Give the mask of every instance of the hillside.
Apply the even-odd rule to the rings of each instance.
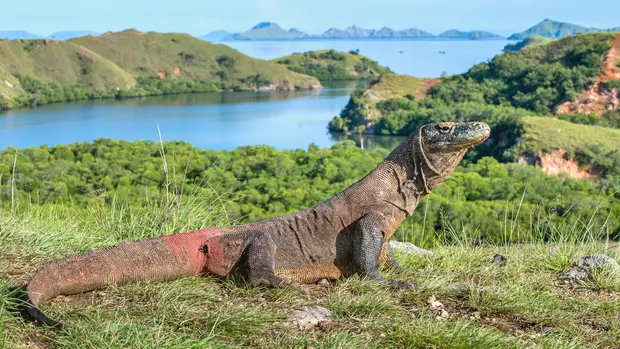
[[[360,54],[356,51],[352,51],[348,53],[333,51],[335,50],[322,50],[295,54],[271,60],[293,71],[315,77],[322,81],[351,80],[359,80],[370,79],[378,77],[389,72],[389,70],[381,66],[376,62]]]
[[[384,117],[383,112],[380,108],[382,102],[399,99],[411,100],[411,101],[423,99],[427,93],[438,81],[434,79],[422,79],[407,75],[390,74],[382,75],[379,80],[373,82],[368,88],[356,90],[352,95],[348,103],[342,111],[340,116],[336,117],[330,122],[329,127],[330,131],[338,132],[373,133],[383,133],[375,129],[376,124]]]
[[[367,98],[359,99],[365,92],[352,95],[352,101],[343,111],[340,118],[336,118],[330,128],[335,131],[376,133],[387,134],[406,134],[414,130],[423,122],[443,117],[456,118],[463,120],[481,113],[486,121],[495,122],[502,115],[523,114],[530,113],[551,115],[557,106],[576,97],[593,86],[605,70],[601,65],[601,61],[611,52],[614,34],[602,34],[598,33],[570,37],[531,47],[515,52],[506,52],[495,57],[489,62],[475,65],[466,73],[448,77],[440,80],[429,90],[424,101],[396,98],[390,100],[378,99],[371,101]],[[364,111],[370,108],[378,111],[370,116]],[[373,95],[373,86],[365,93]],[[412,89],[408,93],[415,94],[416,90]]]
[[[581,33],[604,32],[613,32],[620,31],[620,27],[608,29],[589,28],[574,24],[555,21],[550,19],[546,19],[521,33],[516,33],[508,37],[508,40],[522,40],[528,37],[535,36],[540,36],[550,38],[561,38],[574,35]]]
[[[593,177],[618,177],[620,173],[620,163],[614,165],[614,161],[620,160],[620,129],[615,129],[603,127],[577,124],[553,118],[537,117],[524,117],[522,123],[518,142],[508,151],[513,154],[514,160],[540,166],[545,173],[552,175],[566,174],[570,177],[579,179]]]
[[[107,33],[100,36],[84,36],[65,41],[45,40],[17,40],[0,42],[0,72],[10,84],[23,86],[27,92],[11,88],[5,82],[1,91],[5,94],[0,103],[0,108],[84,99],[122,97],[225,90],[321,88],[317,79],[293,72],[275,63],[252,58],[226,46],[212,44],[186,34],[142,33],[135,30],[127,30],[119,33]]]
[[[144,33],[134,30],[128,30],[117,33],[106,33],[97,37],[80,37],[69,41],[88,48],[102,55],[133,75],[146,77],[157,75],[164,78],[179,79],[191,79],[213,81],[223,80],[240,81],[255,74],[262,74],[268,77],[275,85],[290,88],[301,85],[308,87],[316,82],[306,76],[291,72],[277,64],[252,58],[227,46],[212,44],[186,34],[166,33]],[[226,79],[218,76],[218,72],[224,72]]]
[[[127,72],[95,52],[72,42],[58,41],[44,39],[31,41],[19,40],[0,42],[0,64],[5,70],[15,76],[30,77],[44,83],[56,83],[67,86],[78,84],[94,89],[128,89],[136,86],[136,80]]]
[[[602,58],[600,66],[601,70],[596,80],[587,89],[571,99],[556,106],[554,110],[555,114],[591,114],[602,115],[620,108],[620,33],[614,35],[610,49]]]
[[[536,35],[530,36],[516,43],[512,44],[507,44],[502,51],[507,52],[516,52],[521,50],[527,47],[531,47],[548,43],[553,39],[541,36]]]

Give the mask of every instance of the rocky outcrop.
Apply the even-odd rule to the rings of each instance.
[[[597,81],[573,100],[562,103],[555,108],[555,114],[594,114],[601,115],[609,111],[620,109],[620,92],[617,88],[605,89],[605,82],[610,81],[620,81],[620,67],[617,65],[620,64],[620,34],[616,34],[611,47],[610,51],[606,54],[601,63],[602,72]]]
[[[557,114],[594,114],[601,115],[609,111],[617,110],[620,106],[620,101],[618,89],[607,90],[601,86],[601,82],[597,81],[588,89],[579,95],[575,100],[562,103],[556,107],[555,112]]]
[[[567,152],[563,149],[559,149],[544,153],[540,151],[535,155],[523,155],[518,158],[518,163],[540,166],[544,173],[558,177],[562,173],[567,174],[569,178],[578,179],[586,179],[592,177],[592,174],[579,166],[578,162],[567,157]]]

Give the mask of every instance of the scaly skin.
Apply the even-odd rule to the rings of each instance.
[[[296,286],[300,283],[311,283],[321,279],[336,279],[356,274],[391,284],[395,288],[411,288],[410,282],[398,280],[385,280],[379,272],[380,262],[397,269],[398,265],[387,242],[406,217],[414,211],[421,199],[439,185],[457,166],[468,149],[484,141],[490,135],[490,128],[486,123],[473,122],[469,123],[445,123],[424,125],[401,144],[369,174],[337,195],[313,207],[284,216],[243,225],[212,228],[126,243],[57,261],[39,270],[25,288],[26,312],[35,320],[51,326],[62,326],[38,310],[36,305],[58,296],[79,293],[101,288],[113,284],[120,284],[141,280],[165,281],[193,275],[208,274],[224,277],[235,274],[244,277],[253,285]]]

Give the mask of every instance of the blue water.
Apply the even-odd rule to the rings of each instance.
[[[0,114],[0,148],[66,144],[81,141],[91,141],[100,137],[129,140],[158,140],[158,123],[164,140],[182,140],[201,148],[214,149],[232,149],[238,146],[264,144],[280,149],[306,149],[312,143],[322,147],[331,145],[342,139],[342,135],[329,135],[326,125],[345,106],[354,87],[350,84],[318,91],[257,93],[251,92],[194,94],[112,101],[101,101],[82,104],[66,104],[46,106],[36,109],[26,109]],[[395,40],[353,41],[335,40],[329,41],[231,42],[227,44],[257,58],[268,59],[298,52],[321,49],[333,49],[344,51],[355,49],[397,72],[424,77],[437,77],[444,71],[450,74],[464,72],[473,64],[492,58],[505,45],[507,41],[399,41]],[[361,146],[394,146],[394,139],[383,137],[366,137],[354,139]]]
[[[344,89],[325,89],[320,91],[287,93],[217,93],[154,97],[116,102],[63,105],[58,105],[10,113],[0,118],[0,148],[63,144],[78,141],[90,141],[99,137],[129,140],[158,140],[158,123],[164,140],[182,140],[201,148],[218,149],[231,149],[241,145],[258,144],[268,144],[279,149],[292,148],[306,148],[312,142],[320,146],[328,146],[334,143],[327,132],[326,126],[330,119],[346,104],[349,91]]]
[[[351,50],[359,49],[361,54],[379,62],[382,66],[387,66],[393,71],[399,74],[407,74],[419,77],[438,78],[444,73],[449,74],[456,74],[466,72],[471,66],[488,60],[500,52],[506,44],[513,41],[498,40],[383,40],[372,39],[368,40],[311,40],[289,41],[233,41],[224,43],[244,53],[257,58],[270,60],[295,53],[313,50],[331,49],[347,52]],[[439,52],[445,50],[445,55]]]

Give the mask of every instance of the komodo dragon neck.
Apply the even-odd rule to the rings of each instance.
[[[326,205],[353,208],[386,204],[392,205],[407,215],[411,215],[419,203],[422,197],[430,193],[442,179],[440,173],[430,162],[426,157],[423,144],[420,142],[419,135],[415,134],[409,137],[397,147],[367,175],[349,187],[320,205]],[[355,212],[351,218],[355,220],[361,213]]]

